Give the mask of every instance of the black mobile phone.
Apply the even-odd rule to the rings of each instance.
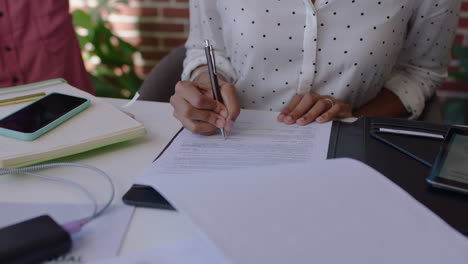
[[[158,192],[156,190],[149,186],[134,184],[128,192],[124,195],[122,199],[124,203],[130,205],[140,207],[155,208],[160,209],[175,210],[173,206]]]
[[[426,179],[432,186],[448,190],[450,190],[468,194],[468,130],[459,128],[451,128],[447,134],[437,156],[431,171],[430,176]]]
[[[87,108],[90,104],[89,99],[58,93],[51,93],[32,103],[5,117],[0,120],[0,135],[14,138],[22,140],[34,140],[65,121],[75,115]]]

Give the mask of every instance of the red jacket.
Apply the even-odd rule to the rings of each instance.
[[[56,78],[65,78],[71,85],[80,89],[94,94],[89,77],[84,67],[79,46],[72,23],[72,18],[69,12],[68,0],[0,0],[0,88],[36,82]]]

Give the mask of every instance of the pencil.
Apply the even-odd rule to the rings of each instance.
[[[0,100],[0,106],[5,106],[15,104],[23,103],[32,101],[36,100],[41,97],[46,95],[46,93],[42,92],[41,93],[37,93],[28,95],[21,96],[5,99]]]

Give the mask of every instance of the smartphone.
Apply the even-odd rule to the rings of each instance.
[[[151,187],[149,186],[134,184],[128,192],[124,195],[122,199],[124,203],[130,205],[138,207],[154,208],[161,209],[172,210],[176,210],[161,194]]]
[[[447,134],[437,156],[431,171],[430,176],[426,179],[432,186],[444,189],[468,194],[468,130],[459,128],[451,128]]]
[[[78,113],[89,107],[90,103],[89,99],[69,95],[58,93],[50,93],[0,120],[0,135],[1,135],[21,140],[30,141],[36,139]]]

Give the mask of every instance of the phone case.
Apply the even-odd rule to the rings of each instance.
[[[56,127],[77,114],[89,107],[91,103],[89,99],[72,95],[53,92],[48,95],[55,94],[59,94],[76,97],[81,98],[87,100],[85,102],[64,115],[42,128],[32,133],[25,133],[3,128],[0,128],[0,135],[25,141],[31,141],[43,135],[52,129]],[[34,103],[42,99],[41,98],[21,108],[12,114],[16,113],[29,105]]]

